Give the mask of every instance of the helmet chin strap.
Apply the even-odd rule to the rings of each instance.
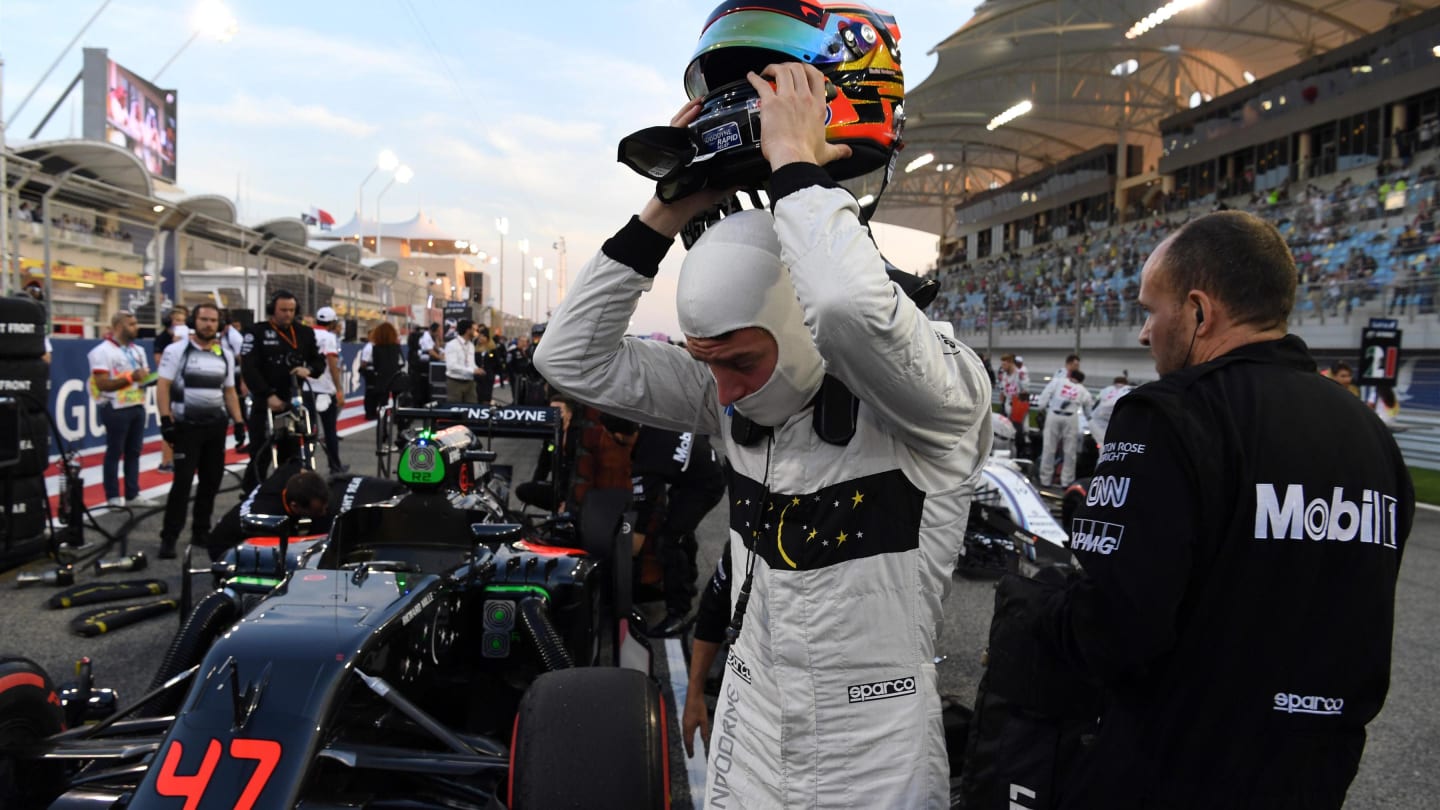
[[[889,157],[886,163],[880,189],[876,193],[874,198],[869,204],[860,207],[859,218],[862,225],[869,226],[870,220],[876,211],[885,191],[893,177],[898,158],[900,141],[898,137],[891,148]]]

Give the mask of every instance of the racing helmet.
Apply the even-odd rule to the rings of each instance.
[[[726,163],[760,159],[758,105],[745,75],[775,62],[798,61],[816,66],[827,79],[826,140],[851,146],[853,157],[825,166],[835,180],[852,178],[884,166],[902,139],[904,86],[899,47],[900,31],[893,15],[854,1],[822,2],[815,0],[726,0],[708,17],[684,77],[688,97],[705,99],[700,116],[691,129],[699,135],[697,160],[719,159],[722,152],[736,152],[723,158]],[[744,125],[735,119],[737,109],[754,114],[751,138],[744,138]]]

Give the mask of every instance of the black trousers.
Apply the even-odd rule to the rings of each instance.
[[[688,614],[697,594],[696,581],[698,577],[696,530],[703,519],[719,502],[725,493],[723,488],[685,486],[685,482],[678,482],[668,488],[665,516],[656,535],[656,551],[663,573],[663,587],[667,612],[679,615]]]
[[[340,438],[336,430],[338,416],[340,408],[333,394],[331,398],[330,408],[318,414],[324,433],[323,444],[329,467],[332,472],[342,465],[339,446]]]
[[[488,404],[493,400],[494,379],[494,375],[487,372],[475,378],[478,404]]]
[[[192,536],[197,544],[203,545],[209,532],[215,499],[223,477],[227,438],[227,424],[223,422],[203,425],[186,424],[181,422],[176,424],[179,430],[174,446],[174,471],[172,485],[167,498],[161,538],[162,547],[174,547],[184,527],[193,478],[198,474],[199,482],[195,495],[192,529]]]

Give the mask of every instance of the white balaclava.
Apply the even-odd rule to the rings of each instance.
[[[759,327],[773,335],[778,347],[777,365],[771,377],[761,388],[734,402],[736,411],[762,426],[779,426],[807,405],[821,385],[825,365],[805,324],[797,296],[784,265],[772,215],[759,209],[734,213],[707,229],[686,255],[678,281],[677,298],[678,319],[683,332],[690,337],[713,338],[744,327]]]

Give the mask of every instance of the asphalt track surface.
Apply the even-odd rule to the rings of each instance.
[[[1345,807],[1350,810],[1440,806],[1440,692],[1440,512],[1419,509],[1398,582],[1391,691],[1383,712],[1369,725],[1369,742]],[[178,625],[175,613],[89,639],[70,633],[68,623],[75,610],[49,610],[44,604],[53,590],[43,586],[15,589],[17,572],[43,569],[49,564],[43,561],[0,574],[0,654],[23,654],[41,663],[57,681],[69,678],[76,660],[85,655],[93,659],[98,685],[118,688],[122,702],[142,695]],[[946,657],[939,666],[941,693],[959,697],[966,704],[973,702],[992,605],[994,583],[957,578],[947,601],[938,652]],[[167,581],[174,596],[179,594],[179,562],[157,560],[159,512],[141,522],[130,537],[130,551],[144,550],[151,558],[149,570],[135,574],[110,575],[106,578],[154,577]],[[342,456],[355,472],[374,473],[373,432],[352,419],[342,446]],[[698,532],[702,577],[712,570],[726,532],[723,508],[709,514]],[[516,480],[525,480],[536,454],[533,442],[496,441],[501,461],[515,464]],[[690,807],[686,763],[678,746],[678,727],[671,730],[675,810]],[[683,671],[672,679],[667,659],[679,661],[679,644],[656,643],[657,675],[669,694],[672,683],[685,684]],[[216,517],[236,502],[237,492],[220,494]],[[98,517],[104,526],[116,528],[127,516],[111,512]],[[696,759],[687,771],[703,779],[703,761]],[[653,620],[663,612],[656,604],[641,606]],[[97,578],[88,569],[79,575],[82,582]],[[163,499],[163,481],[151,491]],[[201,594],[208,579],[196,578]],[[671,722],[678,722],[679,711],[671,711]]]

